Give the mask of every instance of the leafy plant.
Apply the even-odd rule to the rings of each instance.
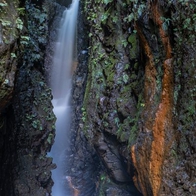
[[[0,7],[5,7],[9,5],[6,3],[0,3]]]
[[[53,144],[52,143],[54,137],[52,133],[50,133],[47,139],[47,141],[49,144]]]
[[[25,8],[17,8],[18,13],[23,16],[25,15]]]
[[[109,3],[113,1],[114,0],[103,0],[103,3],[107,5]]]
[[[29,36],[21,36],[21,40],[20,43],[24,45],[28,45],[30,38]]]
[[[117,23],[118,19],[117,15],[116,17],[115,15],[112,19],[113,22],[116,23]]]
[[[106,11],[101,17],[101,21],[104,25],[105,24],[108,18],[109,15]]]
[[[101,174],[100,179],[101,181],[105,181],[106,179],[106,175],[105,174]]]
[[[15,53],[11,53],[11,58],[16,58],[16,54]]]
[[[126,47],[128,44],[127,40],[123,39],[122,42],[123,47]]]
[[[16,27],[20,30],[24,29],[23,28],[23,21],[18,17],[16,20]]]
[[[129,77],[125,72],[123,75],[123,81],[126,85],[128,83]]]
[[[169,26],[171,22],[171,19],[169,18],[161,17],[161,19],[163,22],[162,26],[163,30],[167,31]]]
[[[85,108],[81,108],[82,112],[82,121],[85,122],[86,120],[86,112]]]
[[[4,26],[10,26],[11,25],[11,21],[0,19],[1,24]]]
[[[125,16],[124,21],[128,22],[132,22],[134,19],[134,15],[135,14],[131,13],[126,17]]]

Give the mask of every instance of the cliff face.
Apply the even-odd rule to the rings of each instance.
[[[196,20],[195,15],[196,7],[194,1],[162,1],[158,0],[152,1],[132,1],[98,0],[92,2],[87,0],[84,7],[89,26],[89,46],[88,77],[82,111],[82,129],[88,141],[95,150],[99,157],[104,170],[101,170],[98,194],[112,195],[131,194],[136,195],[130,188],[133,180],[134,184],[143,195],[153,196],[164,195],[195,195],[195,189],[195,137],[195,86],[196,82],[195,75],[195,26]]]
[[[51,177],[51,170],[54,166],[51,158],[46,157],[46,153],[49,151],[54,139],[54,126],[55,118],[52,110],[51,97],[51,93],[46,83],[44,75],[44,64],[45,48],[47,41],[47,37],[49,24],[54,14],[55,4],[50,1],[41,2],[25,1],[11,1],[7,0],[0,3],[0,13],[1,17],[0,28],[0,44],[1,61],[0,82],[1,86],[0,91],[0,96],[1,102],[0,106],[1,116],[1,123],[0,127],[1,131],[0,142],[1,140],[0,153],[1,159],[0,166],[0,195],[10,196],[13,195],[38,195],[42,196],[49,195],[51,191],[52,182]]]
[[[15,79],[16,72],[18,59],[16,58],[17,53],[18,45],[17,41],[19,36],[20,30],[16,23],[20,21],[19,16],[17,9],[19,5],[18,1],[4,1],[0,3],[0,130],[1,134],[0,139],[0,195],[12,195],[13,191],[13,167],[15,163],[16,155],[16,133],[13,129],[14,125],[14,118],[13,111],[6,111],[6,107],[10,104],[11,99],[13,95]],[[8,188],[8,184],[11,186]]]
[[[196,176],[193,170],[195,163],[194,159],[195,149],[192,145],[192,141],[187,138],[191,138],[195,141],[194,131],[195,107],[195,88],[190,86],[190,82],[195,85],[196,81],[192,74],[195,73],[195,58],[191,55],[195,55],[195,44],[192,39],[195,39],[195,28],[192,28],[196,21],[193,13],[196,9],[195,3],[192,1],[184,2],[154,1],[148,4],[148,17],[145,12],[142,16],[135,24],[140,42],[145,58],[145,69],[144,98],[145,106],[141,116],[143,123],[142,129],[138,136],[136,143],[132,146],[131,150],[133,162],[137,172],[134,178],[134,182],[144,195],[194,195],[195,191],[194,180]],[[158,44],[153,46],[152,40],[152,35]],[[186,105],[184,98],[185,94],[191,97],[186,99]],[[188,70],[184,67],[189,66]]]
[[[1,58],[0,65],[0,111],[1,111],[6,107],[10,100],[12,96],[13,92],[15,76],[17,61],[16,55],[18,46],[17,41],[17,40],[19,36],[20,29],[18,25],[21,21],[17,10],[18,6],[18,1],[7,1],[0,4],[0,54]]]
[[[196,52],[195,48],[196,30],[196,7],[195,0],[178,1],[162,0],[145,1],[139,0],[130,1],[110,0],[86,0],[80,2],[80,7],[78,27],[78,65],[73,76],[73,120],[70,141],[71,145],[67,158],[69,167],[66,172],[79,192],[80,196],[104,195],[111,196],[128,196],[132,195],[157,196],[171,195],[194,196],[196,191],[196,154],[196,125],[195,121],[196,95]],[[29,0],[13,1],[7,0],[0,3],[0,132],[0,195],[9,196],[41,196],[50,195],[52,183],[51,177],[52,161],[46,154],[50,149],[55,136],[54,127],[55,118],[52,111],[51,98],[51,93],[46,81],[49,77],[51,57],[53,52],[53,44],[57,33],[55,28],[60,18],[61,6],[49,0],[43,1]],[[71,1],[56,1],[67,6]]]

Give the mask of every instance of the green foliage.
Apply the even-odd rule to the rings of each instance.
[[[118,16],[114,16],[113,18],[112,16],[112,21],[115,23],[117,23],[119,19],[118,20]]]
[[[100,180],[103,181],[105,181],[107,177],[106,174],[101,174],[100,176]]]
[[[175,40],[177,44],[178,42],[179,47],[184,44],[186,43],[191,45],[194,49],[195,38],[196,40],[196,33],[195,35],[196,29],[196,3],[191,1],[183,1],[179,0],[181,1],[176,2],[174,6],[175,6],[178,11],[173,14],[171,18],[171,21],[174,27]]]
[[[11,21],[6,20],[4,19],[0,19],[1,24],[4,26],[10,26],[11,25]]]
[[[48,136],[47,141],[49,144],[52,144],[54,137],[54,136],[51,132]]]
[[[23,34],[20,38],[20,43],[22,44],[22,48],[25,53],[24,58],[25,56],[25,60],[32,62],[27,64],[33,64],[31,63],[40,61],[39,62],[44,60],[43,56],[43,52],[41,51],[41,47],[43,48],[47,42],[47,34],[48,36],[47,30],[48,32],[47,23],[47,14],[48,10],[46,8],[40,9],[32,4],[26,3],[25,11],[24,9],[19,9],[22,14],[24,10],[28,18],[27,29],[28,27],[28,36]],[[20,19],[19,21],[18,19],[17,26],[20,30],[21,29],[23,24]],[[28,45],[28,50],[26,49],[27,47]]]
[[[21,36],[20,43],[24,45],[28,45],[30,38],[29,36]]]
[[[123,81],[126,85],[127,84],[129,80],[129,76],[125,73],[123,73]]]
[[[125,98],[129,105],[128,97],[131,94],[133,85],[136,88],[138,81],[136,81],[138,78],[134,70],[138,70],[138,64],[136,60],[138,53],[137,49],[138,43],[132,24],[127,25],[126,22],[132,22],[131,16],[134,19],[142,14],[144,7],[144,3],[140,7],[138,12],[133,13],[134,2],[122,1],[115,2],[112,0],[111,1],[95,0],[93,5],[89,0],[85,0],[85,10],[90,27],[90,31],[89,34],[91,47],[89,53],[90,56],[89,61],[89,72],[83,107],[81,119],[85,124],[83,130],[87,130],[85,134],[89,138],[94,137],[89,134],[88,129],[93,134],[91,131],[94,124],[95,119],[98,120],[101,118],[100,124],[98,125],[100,129],[108,129],[108,127],[112,127],[114,132],[121,141],[126,142],[130,139],[129,143],[135,139],[137,135],[137,120],[139,119],[139,115],[134,115],[129,118],[126,116],[121,118],[121,111],[116,111],[120,105],[116,106],[114,97],[113,104],[105,106],[105,102],[101,102],[102,97],[111,96],[110,91],[117,92],[115,89],[126,89],[125,92],[123,102]],[[109,111],[105,114],[96,114],[101,111],[98,109],[106,107]],[[89,107],[89,103],[93,105],[93,112],[91,109],[85,110]],[[141,109],[145,106],[143,102],[139,102]],[[125,16],[128,20],[124,20]],[[121,96],[120,91],[118,96]],[[116,96],[116,103],[118,99]],[[96,115],[92,117],[93,113]],[[129,30],[125,29],[129,27]]]
[[[132,59],[137,58],[138,52],[138,42],[137,37],[135,33],[132,33],[128,38],[128,43],[131,44],[130,52],[130,56]]]
[[[89,38],[93,36],[92,32],[91,34],[90,32],[88,36],[89,36]]]
[[[124,21],[128,22],[132,22],[134,19],[135,18],[133,13],[130,13],[126,18],[125,16]]]
[[[23,28],[23,23],[22,18],[19,17],[20,13],[22,13],[24,9],[25,8],[17,8],[18,4],[18,2],[9,2],[9,7],[7,3],[0,3],[0,22],[3,28],[2,33],[2,37],[1,42],[3,42],[6,44],[10,44],[14,40],[18,38],[20,33]]]
[[[139,129],[138,125],[140,120],[140,116],[145,106],[143,99],[143,95],[144,94],[140,93],[138,98],[137,107],[137,111],[134,118],[132,119],[131,120],[132,126],[131,128],[128,142],[129,146],[132,146],[134,143],[137,137],[139,130]]]
[[[130,65],[129,64],[125,64],[124,71],[125,69],[125,71],[129,69]]]
[[[175,6],[177,11],[172,14],[171,19],[172,24],[174,29],[174,39],[175,43],[174,54],[175,59],[174,62],[174,75],[175,79],[174,94],[174,104],[177,106],[182,98],[181,91],[185,88],[184,90],[188,96],[188,104],[186,100],[180,104],[184,111],[180,111],[183,113],[178,114],[178,112],[174,111],[174,115],[179,115],[181,122],[183,122],[185,128],[183,129],[187,130],[190,125],[192,124],[191,119],[195,119],[194,118],[193,112],[191,108],[194,107],[194,98],[195,94],[193,86],[195,85],[194,73],[195,67],[195,58],[191,57],[195,52],[196,28],[196,5],[195,1],[191,1],[185,0],[186,1],[180,0],[173,5],[172,1],[170,6]],[[187,55],[187,51],[192,53],[189,58],[184,57]],[[183,65],[184,59],[187,58],[186,65]],[[186,87],[182,87],[185,85],[180,85],[183,80]]]
[[[92,21],[96,19],[97,15],[97,13],[89,13],[89,16],[87,18],[88,20],[92,20]]]
[[[136,123],[131,127],[131,129],[128,140],[128,145],[131,146],[134,144],[137,137],[138,130],[136,129],[138,129]]]
[[[131,3],[131,13],[130,13],[125,17],[124,18],[124,22],[128,22],[129,23],[135,21],[136,21],[140,18],[138,17],[141,17],[143,13],[146,8],[146,1],[138,0],[130,0],[130,2],[126,4],[128,5],[126,6],[130,6]]]
[[[24,16],[25,14],[25,8],[20,7],[22,8],[17,8],[18,14]]]
[[[6,3],[0,3],[0,7],[5,7],[9,5]]]
[[[112,2],[114,0],[103,0],[103,3],[107,5],[108,4]]]
[[[122,39],[122,43],[123,47],[127,47],[128,43],[126,39]]]
[[[23,28],[23,21],[19,18],[17,18],[16,21],[16,27],[20,30],[24,29]]]
[[[167,31],[169,26],[171,22],[171,19],[169,18],[161,17],[161,19],[163,22],[162,27],[164,31]]]
[[[33,128],[38,129],[41,131],[43,129],[41,124],[39,120],[37,119],[33,121],[32,124]]]
[[[16,54],[15,53],[11,53],[11,58],[16,58]]]
[[[106,12],[102,14],[104,15],[101,16],[101,22],[104,24],[106,24],[107,19],[108,19],[109,14],[110,13]]]
[[[113,183],[110,179],[106,172],[105,173],[101,173],[99,177],[99,181],[98,185],[99,183],[97,194],[99,196],[105,196],[106,190],[109,188],[107,187],[112,187]]]
[[[85,124],[86,118],[86,114],[87,116],[86,111],[84,107],[81,108],[82,112],[82,120]]]

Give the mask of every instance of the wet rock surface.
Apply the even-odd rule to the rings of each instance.
[[[73,72],[73,88],[72,105],[73,109],[70,142],[67,159],[68,165],[66,172],[65,185],[70,191],[70,195],[89,196],[97,195],[118,196],[138,195],[153,196],[194,196],[196,191],[196,167],[195,102],[196,93],[195,66],[195,5],[193,1],[149,1],[125,2],[112,0],[104,1],[81,1],[78,25],[78,62],[75,62]],[[0,76],[0,158],[0,195],[9,196],[43,196],[50,195],[52,186],[51,171],[55,166],[47,153],[50,149],[55,136],[54,126],[55,118],[52,111],[51,94],[47,84],[50,79],[50,69],[54,43],[58,30],[55,28],[59,22],[64,7],[52,1],[14,1],[15,5],[7,0],[1,6],[0,14],[1,18],[0,27],[0,53],[1,57]],[[19,14],[17,8],[19,5],[25,8],[25,16]],[[9,30],[11,24],[17,33],[13,36]],[[67,6],[68,2],[58,0],[63,6]],[[47,42],[49,34],[50,42]],[[13,16],[9,15],[12,11]]]
[[[195,88],[189,86],[189,80],[195,85],[193,76],[195,72],[194,44],[192,32],[196,31],[192,28],[188,29],[185,24],[195,21],[192,17],[195,7],[191,1],[187,4],[183,2],[153,1],[144,2],[140,1],[134,3],[110,1],[93,2],[85,1],[86,17],[90,26],[89,31],[89,41],[88,76],[81,118],[81,127],[87,140],[95,150],[100,160],[101,168],[99,172],[98,189],[97,195],[106,194],[121,194],[128,183],[131,188],[132,180],[139,191],[144,195],[193,195],[195,175],[194,170],[194,148],[193,141],[195,141],[194,128],[195,113],[193,113],[195,106]],[[183,97],[184,93],[192,96],[186,104]],[[115,182],[115,189],[107,181]],[[192,68],[188,69],[185,60],[188,64],[192,64]],[[182,11],[184,19],[178,17]],[[180,20],[185,25],[180,27]],[[188,119],[189,123],[184,122],[185,118]],[[128,194],[137,194],[128,191]],[[188,4],[192,7],[189,11]],[[131,147],[131,158],[129,153]],[[102,179],[105,186],[102,186]],[[181,37],[185,37],[185,42]]]
[[[47,157],[47,152],[49,152],[52,143],[54,138],[54,123],[55,119],[54,115],[52,111],[52,106],[50,101],[51,97],[51,93],[43,81],[44,81],[43,76],[36,71],[31,71],[31,75],[27,77],[26,76],[27,71],[21,70],[18,74],[16,86],[16,95],[14,101],[14,105],[17,106],[14,110],[15,115],[17,116],[16,120],[17,142],[17,161],[15,166],[17,169],[17,175],[14,179],[15,189],[15,195],[43,195],[50,194],[52,184],[51,175],[51,170],[55,167],[52,163],[52,159]],[[24,78],[26,78],[25,84],[21,84],[22,83],[24,82]],[[31,83],[31,89],[29,87]]]
[[[17,9],[18,5],[18,1],[14,2],[16,3],[11,2],[5,3],[2,4],[0,14],[1,19],[0,28],[0,54],[1,58],[0,65],[0,114],[4,108],[8,105],[9,105],[11,99],[13,95],[14,86],[16,70],[16,67],[18,59],[16,58],[18,46],[17,41],[19,37],[20,29],[17,28],[17,25],[15,20],[19,15]],[[8,14],[10,13],[14,13],[12,15]]]
[[[79,56],[79,64],[76,73],[76,80],[73,93],[73,103],[80,107],[75,107],[78,114],[75,118],[79,127],[75,127],[77,137],[74,144],[80,148],[73,150],[73,155],[76,162],[71,160],[72,168],[77,162],[86,163],[87,167],[83,167],[83,176],[81,181],[77,181],[77,171],[69,173],[76,178],[73,179],[81,195],[140,195],[134,186],[131,177],[133,174],[133,168],[129,167],[130,158],[127,146],[129,138],[129,132],[130,124],[132,123],[130,119],[135,117],[135,112],[137,105],[135,97],[129,98],[133,92],[130,86],[130,81],[134,81],[136,75],[134,75],[136,70],[132,70],[129,66],[129,61],[136,63],[136,56],[134,55],[129,59],[129,52],[119,43],[122,39],[126,40],[129,35],[122,33],[123,30],[117,24],[113,24],[111,20],[106,24],[103,24],[98,16],[103,11],[104,7],[93,7],[90,4],[88,8],[90,12],[84,16],[87,18],[96,11],[95,21],[91,21],[86,24],[89,29],[85,34],[90,35],[89,42],[90,47],[88,50],[88,78],[86,83],[86,90],[84,98],[80,95],[82,83],[79,81],[85,81],[84,75],[79,76],[83,68],[80,63],[84,63],[84,59]],[[128,41],[135,43],[133,47],[137,47],[137,41],[135,37]],[[87,45],[82,51],[82,55],[86,54]],[[120,9],[118,3],[113,9]],[[129,73],[133,73],[133,78],[129,78]],[[121,35],[115,42],[117,35]],[[78,173],[82,169],[78,166]],[[85,68],[87,65],[87,61],[85,61]],[[116,11],[112,10],[112,15]],[[81,6],[85,6],[84,2]],[[86,176],[88,180],[86,181]],[[80,44],[80,35],[79,42]]]
[[[138,22],[138,33],[143,44],[146,55],[146,70],[145,74],[150,82],[145,80],[145,89],[147,86],[147,91],[151,90],[151,94],[146,94],[145,99],[145,106],[142,117],[144,124],[142,127],[143,133],[140,133],[135,146],[133,146],[132,150],[134,162],[137,172],[135,182],[144,195],[194,195],[191,189],[193,188],[192,179],[196,179],[194,172],[189,173],[189,179],[185,177],[187,172],[184,166],[185,159],[192,159],[194,156],[194,150],[192,155],[182,153],[183,149],[182,145],[179,145],[179,137],[186,138],[186,134],[191,134],[195,141],[195,136],[192,135],[194,129],[192,127],[195,117],[190,110],[187,115],[188,115],[191,122],[188,126],[180,123],[181,119],[180,112],[184,113],[187,109],[181,105],[183,97],[181,93],[185,93],[184,84],[185,80],[183,79],[185,72],[184,68],[185,64],[195,62],[191,56],[196,53],[192,49],[189,38],[192,39],[188,35],[190,32],[186,31],[188,38],[183,43],[189,49],[185,56],[182,52],[183,48],[179,41],[179,33],[186,27],[179,27],[180,19],[177,17],[178,13],[182,13],[186,6],[184,3],[174,2],[166,6],[166,2],[158,1],[150,4],[151,13],[148,18],[147,16],[143,15]],[[160,30],[154,30],[155,34],[158,39],[156,48],[149,37],[153,31],[150,27],[151,20],[153,20],[155,25],[152,29],[156,28]],[[179,184],[177,179],[179,179],[178,171],[181,171],[181,179],[185,180],[186,179],[190,189],[185,190],[183,187],[183,183]],[[157,18],[168,17],[172,15],[171,19],[172,25],[165,29],[164,26],[165,24],[163,20]],[[164,49],[162,56],[165,56],[165,60],[163,59],[156,63],[151,60],[153,55],[153,59],[160,58],[156,56],[160,54],[162,49]],[[187,63],[182,62],[182,64],[179,64],[178,58],[185,58]],[[188,94],[195,97],[195,90],[192,89]],[[189,104],[193,106],[195,103],[192,99],[189,99]],[[191,10],[184,15],[191,18]],[[179,131],[179,127],[187,130],[187,133]],[[178,30],[178,34],[175,30],[174,34],[171,33],[171,30],[177,28]],[[187,152],[190,147],[187,140],[186,145]],[[160,69],[159,62],[162,62],[162,72]],[[194,84],[191,73],[189,78]],[[175,11],[173,10],[174,7],[181,10]],[[161,88],[158,88],[159,84],[159,81],[161,81]],[[158,109],[154,103],[158,103]],[[155,99],[152,103],[153,94]],[[191,161],[192,166],[196,164]],[[148,66],[151,68],[148,70]],[[161,75],[161,80],[159,78]]]
[[[68,168],[66,172],[68,176],[71,176],[73,185],[77,188],[80,196],[92,195],[96,195],[97,184],[97,176],[99,175],[100,167],[100,162],[99,158],[96,153],[95,149],[88,143],[88,141],[84,135],[81,120],[82,113],[81,110],[83,102],[86,83],[88,71],[87,67],[89,46],[88,41],[89,43],[88,36],[88,30],[89,26],[82,11],[83,9],[84,3],[80,2],[79,12],[78,19],[78,35],[77,40],[78,44],[77,49],[78,57],[78,63],[76,69],[73,74],[72,102],[72,112],[73,110],[72,122],[70,139],[71,143],[70,142],[71,147],[68,151]]]
[[[16,150],[16,132],[14,129],[15,118],[13,114],[13,108],[10,104],[13,96],[17,64],[18,60],[16,55],[17,55],[18,46],[17,42],[19,35],[20,31],[17,27],[15,19],[19,16],[17,9],[18,5],[18,1],[14,2],[9,1],[1,3],[0,12],[0,16],[1,20],[0,25],[0,133],[1,131],[0,140],[0,195],[13,195],[14,190],[13,179],[14,174],[15,170]],[[14,13],[11,16],[10,13]]]
[[[2,63],[5,62],[5,66],[10,66],[9,69],[3,66],[2,76],[3,82],[0,90],[4,90],[6,94],[2,96],[1,105],[1,120],[2,122],[0,127],[3,134],[1,136],[1,148],[0,152],[1,160],[0,195],[8,196],[17,195],[30,195],[45,196],[50,194],[52,185],[51,173],[51,169],[55,167],[52,163],[52,159],[47,157],[47,153],[50,149],[54,138],[54,128],[55,117],[52,111],[51,96],[51,92],[47,85],[43,75],[44,71],[43,61],[45,47],[47,40],[47,27],[51,18],[47,16],[52,7],[52,1],[47,1],[40,4],[38,2],[22,1],[21,2],[15,1],[14,2],[6,1],[4,8],[13,10],[5,13],[13,12],[15,18],[13,25],[17,30],[14,35],[17,40],[4,40],[1,44],[4,48],[1,47]],[[9,25],[5,25],[3,33],[7,32]],[[10,106],[6,108],[4,102],[9,104]],[[10,103],[10,95],[13,95]],[[7,33],[4,37],[8,36]],[[25,6],[21,8],[17,7]],[[8,31],[10,34],[12,31]],[[8,88],[6,90],[4,86]],[[5,18],[11,20],[13,19]]]

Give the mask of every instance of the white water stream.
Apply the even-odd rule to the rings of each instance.
[[[71,89],[72,67],[74,58],[76,39],[76,29],[79,0],[73,0],[70,8],[64,11],[62,19],[59,30],[58,40],[56,44],[55,49],[53,60],[52,70],[51,77],[51,85],[53,97],[52,104],[53,102],[54,112],[57,118],[56,125],[56,135],[54,144],[49,155],[53,157],[53,162],[57,165],[56,169],[52,171],[52,178],[54,182],[54,185],[52,189],[52,196],[68,196],[65,186],[66,182],[65,169],[66,171],[66,149],[68,148],[69,140],[68,140],[70,128],[70,117],[71,113],[70,98]]]

